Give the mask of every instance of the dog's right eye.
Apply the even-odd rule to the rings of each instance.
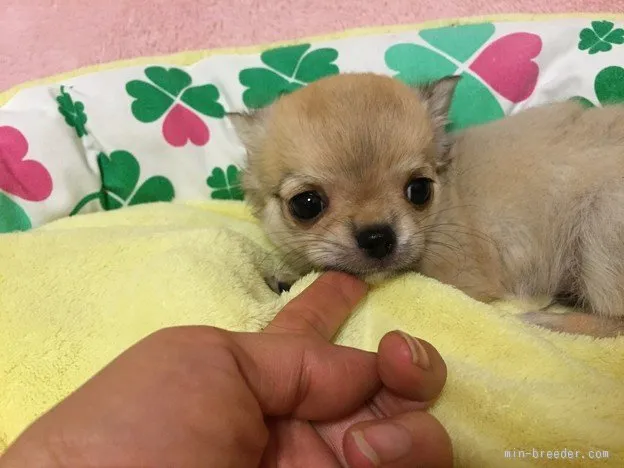
[[[295,196],[289,201],[289,206],[292,216],[301,221],[310,221],[320,215],[325,208],[325,202],[318,192],[312,191],[306,191]]]

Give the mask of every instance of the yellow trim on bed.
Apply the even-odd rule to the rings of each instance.
[[[8,89],[0,94],[0,106],[4,105],[12,97],[18,92],[24,89],[58,82],[79,76],[96,72],[126,67],[150,64],[169,64],[182,66],[191,64],[212,55],[238,54],[245,54],[258,53],[269,48],[291,45],[308,42],[326,41],[346,38],[389,33],[396,33],[416,29],[426,29],[456,25],[473,24],[483,22],[540,21],[579,18],[611,20],[624,20],[624,14],[618,13],[568,13],[566,14],[508,14],[479,16],[434,20],[413,24],[356,28],[340,32],[249,46],[188,51],[168,55],[154,56],[147,56],[104,63],[83,67],[49,77],[28,81]]]

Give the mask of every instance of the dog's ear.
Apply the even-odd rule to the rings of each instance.
[[[446,130],[446,127],[449,122],[449,111],[456,87],[461,78],[460,76],[448,76],[441,79],[424,84],[414,86],[425,103],[433,124],[435,139],[437,145],[438,165],[441,168],[447,165],[449,161],[449,154],[452,143],[452,139]]]
[[[251,111],[230,113],[225,114],[232,124],[235,130],[237,135],[247,150],[248,155],[253,153],[259,150],[264,140],[266,133],[266,129],[268,121],[268,115],[270,110],[269,107]]]
[[[246,152],[245,161],[243,168],[241,181],[246,200],[248,201],[255,211],[259,212],[266,202],[266,199],[260,179],[259,160],[266,137],[267,131],[269,108],[262,108],[257,110],[242,112],[235,112],[226,114],[226,117],[230,120],[239,139],[245,148]]]

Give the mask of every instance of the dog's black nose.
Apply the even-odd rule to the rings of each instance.
[[[356,239],[359,247],[366,252],[367,255],[372,258],[381,259],[391,254],[394,249],[396,242],[396,236],[392,228],[387,225],[378,225],[374,226],[370,226],[360,231],[356,234]]]

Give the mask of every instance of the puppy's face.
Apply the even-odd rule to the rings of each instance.
[[[427,227],[432,223],[441,190],[438,174],[447,162],[448,149],[444,131],[449,104],[457,79],[448,78],[421,88],[412,88],[390,78],[369,74],[353,74],[326,78],[281,98],[269,107],[250,114],[231,114],[230,118],[247,149],[248,161],[243,182],[247,198],[254,208],[271,240],[284,253],[288,264],[303,274],[311,268],[341,270],[366,278],[378,277],[415,268],[423,250]]]

